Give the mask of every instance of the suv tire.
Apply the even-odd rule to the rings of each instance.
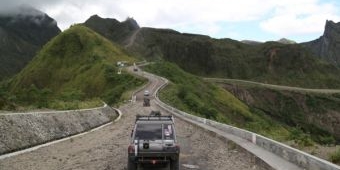
[[[137,164],[132,161],[129,159],[128,158],[128,163],[127,170],[137,170]]]
[[[172,159],[170,161],[170,170],[179,170],[179,166],[180,164],[179,163],[179,159],[174,159],[176,160]]]

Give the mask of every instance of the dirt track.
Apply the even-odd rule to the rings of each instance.
[[[126,169],[127,159],[127,149],[131,132],[136,114],[149,114],[152,109],[158,109],[152,101],[151,107],[142,107],[141,98],[143,91],[137,95],[137,102],[126,104],[120,108],[123,114],[122,118],[118,121],[99,130],[84,135],[27,153],[5,159],[0,161],[0,170],[7,170],[79,170],[83,169],[94,170],[122,170]],[[182,120],[176,119],[176,126],[177,134],[181,147],[180,161],[182,170],[189,169],[188,166],[195,165],[194,169],[207,170],[237,170],[258,169],[247,155],[232,148],[232,146],[228,146],[224,141],[211,135],[204,131]],[[152,83],[147,87],[151,92],[156,89],[155,87],[159,86],[162,82],[153,79]]]

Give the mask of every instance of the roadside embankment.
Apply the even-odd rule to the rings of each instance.
[[[111,121],[116,118],[118,114],[115,109],[114,109],[107,105],[98,108],[78,110],[46,112],[24,113],[18,113],[0,114],[0,155],[11,152],[23,149],[55,140],[87,131]]]

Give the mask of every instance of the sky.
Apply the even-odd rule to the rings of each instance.
[[[331,20],[335,22],[340,22],[340,0],[56,0],[52,1],[46,0],[1,0],[0,5],[0,14],[5,13],[20,5],[29,5],[46,13],[57,21],[59,28],[65,30],[75,23],[83,23],[91,16],[96,14],[104,18],[114,18],[123,22],[126,18],[131,17],[135,19],[141,27],[170,28],[180,32],[202,34],[215,38],[229,38],[237,40],[247,40],[264,41],[277,40],[281,38],[286,38],[291,39],[297,42],[304,42],[313,40],[319,38],[323,33],[326,20]]]

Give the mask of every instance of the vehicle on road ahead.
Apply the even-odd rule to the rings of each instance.
[[[151,114],[153,115],[145,116],[137,115],[135,125],[131,135],[131,142],[128,148],[128,170],[135,170],[139,167],[143,167],[145,170],[145,167],[165,167],[169,166],[171,170],[179,170],[179,160],[180,148],[178,143],[177,143],[175,130],[174,125],[174,118],[171,116],[163,116],[159,114]]]
[[[150,99],[145,97],[144,96],[143,103],[144,108],[145,107],[149,107],[150,105]]]
[[[144,92],[144,96],[149,96],[150,94],[149,90],[145,90]]]

